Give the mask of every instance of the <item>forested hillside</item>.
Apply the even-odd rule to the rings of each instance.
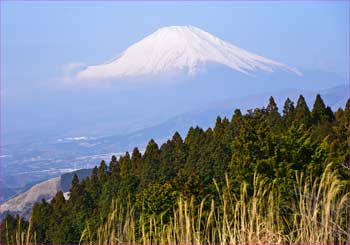
[[[282,110],[278,110],[275,100],[271,97],[266,108],[250,110],[244,114],[237,108],[230,119],[217,117],[215,127],[204,130],[197,127],[190,128],[184,139],[176,132],[170,140],[160,146],[153,140],[150,140],[143,155],[137,148],[118,159],[114,157],[108,162],[102,161],[99,166],[93,169],[91,176],[81,181],[75,176],[71,184],[69,200],[65,200],[62,192],[58,192],[54,199],[49,203],[44,201],[35,205],[29,222],[23,220],[19,217],[8,216],[2,223],[2,243],[17,243],[16,234],[23,232],[25,238],[34,243],[66,244],[89,243],[95,244],[104,241],[111,244],[122,243],[181,243],[185,242],[192,243],[238,243],[246,240],[234,240],[235,234],[230,231],[238,231],[237,224],[245,226],[241,206],[233,211],[226,211],[229,206],[235,207],[237,199],[252,207],[250,217],[255,213],[261,213],[261,222],[257,217],[254,223],[267,224],[262,217],[271,218],[270,226],[249,226],[252,230],[250,234],[262,234],[267,237],[265,243],[287,243],[293,240],[279,240],[275,237],[294,237],[294,227],[303,222],[302,210],[315,210],[315,233],[324,231],[326,242],[350,242],[349,218],[350,212],[349,192],[350,162],[350,99],[346,103],[345,107],[334,112],[326,106],[319,95],[316,97],[313,108],[309,109],[302,94],[295,105],[291,100],[287,99]],[[324,211],[336,204],[340,210],[334,210],[336,224],[325,223]],[[191,227],[201,227],[197,234],[175,233],[179,227],[170,226],[176,224]],[[182,208],[190,210],[188,222],[179,223]],[[159,234],[170,227],[175,232],[165,240]],[[260,233],[258,229],[266,227],[278,234],[270,237],[266,232]],[[259,243],[264,241],[249,235],[254,243]],[[295,238],[294,242],[304,243],[302,238]],[[321,229],[325,225],[333,230]],[[224,238],[224,233],[233,240]],[[254,207],[254,199],[259,200]],[[329,184],[325,179],[330,176]],[[330,219],[334,215],[329,211]],[[236,211],[242,216],[234,215]],[[306,232],[305,236],[312,236]]]

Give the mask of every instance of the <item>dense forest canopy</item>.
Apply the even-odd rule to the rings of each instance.
[[[31,220],[31,230],[35,232],[36,243],[65,244],[78,244],[87,226],[91,232],[90,237],[97,239],[97,230],[108,218],[112,202],[116,200],[125,206],[133,204],[135,216],[150,217],[154,215],[162,215],[162,222],[166,223],[171,219],[179,197],[193,200],[193,206],[199,206],[204,199],[220,203],[219,190],[224,190],[228,180],[231,184],[230,192],[238,198],[242,193],[240,189],[242,183],[246,183],[248,196],[254,194],[254,180],[256,175],[265,178],[267,183],[272,183],[277,187],[280,194],[280,205],[275,212],[282,213],[291,219],[293,215],[289,201],[296,199],[294,188],[296,184],[296,173],[313,178],[320,177],[325,170],[326,166],[330,166],[340,179],[346,183],[350,177],[350,99],[346,104],[344,109],[340,108],[335,112],[325,105],[320,95],[316,97],[313,107],[309,109],[302,94],[295,105],[289,98],[285,102],[281,111],[271,96],[267,107],[249,110],[245,115],[237,108],[230,119],[217,117],[214,127],[204,130],[198,127],[190,128],[184,140],[177,132],[165,143],[159,146],[154,140],[150,140],[143,155],[137,148],[117,159],[114,155],[108,164],[103,160],[99,166],[94,168],[91,176],[81,181],[75,176],[70,187],[70,198],[66,201],[61,191],[49,202],[43,201],[34,205]],[[28,227],[28,222],[19,217],[9,216],[2,222],[2,243],[13,243],[20,220],[22,227]],[[135,230],[136,241],[141,240],[141,231]],[[202,210],[209,210],[210,201]],[[349,184],[345,187],[349,190]],[[287,218],[286,223],[291,222]],[[348,224],[338,224],[343,226]]]

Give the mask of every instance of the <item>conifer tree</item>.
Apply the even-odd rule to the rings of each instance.
[[[174,136],[173,134],[172,140],[171,140],[174,145],[173,153],[174,165],[176,169],[176,171],[185,164],[186,160],[186,145],[185,145],[181,136],[178,132],[175,132]]]
[[[98,169],[98,177],[100,181],[100,182],[104,182],[107,169],[107,166],[104,160],[102,160]]]
[[[329,123],[330,121],[330,123],[334,121],[335,120],[335,116],[330,106],[327,106],[325,112],[326,112],[326,116]]]
[[[297,105],[295,109],[295,117],[294,122],[297,124],[304,124],[305,126],[309,126],[311,119],[311,117],[310,112],[304,97],[301,94],[297,102]]]
[[[269,125],[276,131],[281,130],[281,117],[278,111],[278,108],[276,103],[273,97],[271,96],[269,99],[269,103],[266,109],[266,110],[268,114]]]
[[[65,199],[64,195],[62,191],[58,191],[55,196],[52,200],[51,203],[53,208],[56,209],[63,209],[65,205],[66,200]]]
[[[221,139],[224,133],[224,128],[221,117],[219,115],[216,119],[216,121],[214,129],[214,135],[215,137],[220,139],[220,137]]]
[[[93,185],[97,184],[98,180],[98,170],[97,166],[95,166],[92,171],[91,177],[90,180],[91,178],[91,182]]]
[[[131,166],[131,161],[130,156],[128,152],[126,152],[125,155],[120,158],[119,163],[120,169],[120,173],[121,177],[126,177],[130,174]]]
[[[183,142],[183,140],[180,134],[176,131],[173,136],[172,138],[172,142],[174,142],[174,144],[182,144]]]
[[[226,142],[232,142],[233,138],[238,135],[240,128],[242,124],[243,118],[243,116],[240,110],[239,109],[235,109],[233,116],[232,115],[231,121],[228,127],[229,129],[229,131],[226,136]]]
[[[135,147],[132,152],[131,161],[131,171],[135,174],[139,174],[139,171],[141,166],[141,162],[142,156],[138,148],[136,147]]]
[[[294,103],[288,98],[287,98],[284,104],[283,112],[283,116],[282,117],[284,122],[287,127],[289,127],[294,119],[295,115],[295,110]]]
[[[73,178],[70,190],[70,195],[69,202],[71,206],[74,206],[78,208],[81,208],[81,205],[83,205],[83,194],[84,190],[81,184],[80,184],[78,176],[75,173]]]
[[[236,121],[242,118],[242,113],[240,109],[236,109],[235,108],[234,113],[231,119],[231,123],[233,121]]]
[[[319,124],[323,122],[327,121],[327,113],[325,104],[320,95],[321,94],[317,94],[313,107],[311,114],[313,123],[315,124]]]
[[[276,103],[273,97],[271,96],[270,95],[269,102],[269,103],[266,109],[267,109],[268,114],[274,114],[278,113],[278,108]]]
[[[114,155],[113,154],[109,165],[109,169],[111,173],[115,172],[118,162],[117,159],[118,158]]]
[[[148,183],[154,182],[157,178],[158,173],[157,172],[157,171],[159,167],[159,150],[158,146],[155,141],[151,139],[148,144],[142,159],[142,175],[141,177],[143,181],[143,184]]]
[[[222,120],[222,125],[224,130],[224,134],[223,132],[224,135],[226,131],[229,126],[230,122],[227,117],[224,117]]]
[[[114,162],[118,161],[117,160],[117,157],[114,155],[112,155],[111,161]]]
[[[79,183],[79,179],[77,175],[78,174],[74,174],[71,185],[70,192],[72,192],[76,189],[78,188]]]

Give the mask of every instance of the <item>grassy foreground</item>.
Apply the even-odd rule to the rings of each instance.
[[[91,237],[88,224],[81,237],[81,243],[98,244],[230,244],[350,244],[350,200],[349,183],[341,182],[337,176],[336,171],[331,171],[331,166],[328,166],[320,178],[313,180],[297,174],[291,178],[297,178],[297,184],[294,188],[295,198],[289,204],[291,215],[283,214],[279,197],[280,193],[273,183],[267,183],[266,179],[255,176],[253,194],[248,196],[246,183],[241,185],[239,198],[232,194],[229,180],[226,175],[226,187],[223,191],[217,190],[220,194],[220,204],[216,206],[214,200],[203,200],[199,206],[195,208],[193,200],[186,200],[180,196],[174,209],[172,218],[166,222],[162,219],[162,214],[146,217],[141,212],[140,220],[136,220],[133,205],[123,207],[117,200],[112,203],[110,213],[106,222],[98,228],[97,237]]]
[[[167,221],[163,221],[163,214],[147,216],[142,213],[136,217],[134,205],[123,206],[118,200],[112,201],[110,213],[105,223],[98,228],[97,235],[93,236],[88,223],[81,237],[80,244],[350,244],[350,198],[349,183],[343,182],[338,178],[336,171],[332,171],[330,164],[318,179],[305,178],[298,173],[290,178],[296,178],[297,183],[294,187],[295,198],[288,204],[289,212],[284,213],[280,199],[280,194],[274,183],[268,183],[266,179],[256,175],[254,178],[253,193],[249,196],[246,183],[241,183],[239,198],[232,193],[229,180],[226,175],[226,186],[224,190],[218,190],[220,198],[219,205],[215,205],[214,200],[204,199],[200,205],[194,205],[193,199],[187,200],[180,196],[172,211],[172,217]],[[14,244],[36,244],[36,236],[31,227],[31,221],[26,229],[21,228],[21,223],[19,223],[16,235],[12,240]],[[6,226],[2,232],[6,232]]]

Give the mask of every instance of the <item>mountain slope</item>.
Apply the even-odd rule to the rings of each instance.
[[[3,214],[6,212],[15,213],[19,213],[24,216],[28,217],[30,213],[32,207],[35,202],[39,202],[43,199],[50,199],[56,194],[59,189],[60,183],[60,176],[52,179],[45,181],[35,185],[27,191],[9,200],[0,206],[0,213]]]
[[[72,172],[63,174],[60,177],[56,177],[39,183],[34,185],[30,188],[24,192],[8,200],[0,206],[0,220],[8,213],[15,214],[19,214],[25,218],[29,218],[32,208],[34,204],[40,202],[43,198],[47,201],[51,200],[56,194],[60,189],[65,193],[69,192],[69,191],[73,177],[76,174],[80,180],[84,179],[91,175],[92,169],[83,169]]]
[[[196,27],[190,26],[170,26],[162,28],[126,49],[119,57],[103,64],[94,66],[89,66],[78,74],[78,78],[83,79],[95,79],[114,78],[131,76],[158,75],[175,71],[179,71],[193,75],[199,71],[204,64],[213,63],[224,65],[234,70],[245,74],[249,74],[258,71],[268,72],[269,73],[278,70],[286,71],[301,75],[298,70],[277,62],[249,52],[222,40]]]

